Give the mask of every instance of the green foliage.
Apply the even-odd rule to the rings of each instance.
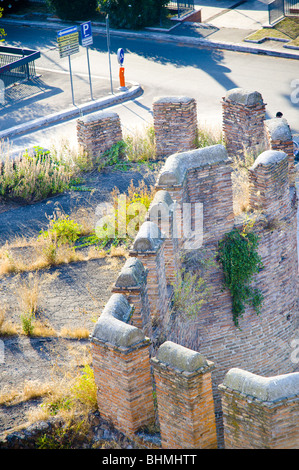
[[[8,156],[0,165],[0,196],[6,199],[21,199],[30,202],[38,201],[55,194],[63,192],[68,189],[71,176],[71,170],[67,165],[52,157],[48,151],[45,151],[39,147],[35,147],[35,155],[30,155],[27,151],[20,157],[13,159]]]
[[[80,225],[76,222],[70,219],[68,215],[64,215],[64,216],[57,219],[51,219],[48,230],[42,230],[39,235],[45,238],[50,238],[51,240],[55,240],[58,246],[65,244],[74,244],[78,239],[80,237],[81,231]]]
[[[34,331],[33,317],[32,313],[25,313],[20,316],[21,320],[22,328],[26,336],[32,336]]]
[[[2,28],[0,28],[0,42],[4,41],[4,36],[6,36],[5,30]],[[0,8],[0,19],[3,15],[3,8]]]
[[[99,0],[99,8],[101,13],[108,14],[112,25],[117,28],[134,29],[139,29],[145,26],[149,26],[155,23],[161,19],[161,15],[166,14],[165,6],[168,4],[168,0],[122,0],[121,2],[118,0]]]
[[[88,365],[84,366],[82,374],[79,377],[74,385],[71,390],[73,397],[82,403],[88,405],[88,407],[96,409],[97,407],[97,388],[95,382],[93,369]]]
[[[195,273],[190,272],[183,269],[178,272],[177,279],[173,283],[173,308],[176,313],[184,317],[195,317],[206,300],[208,289],[206,288],[204,280]]]
[[[260,313],[260,308],[263,301],[263,296],[261,292],[258,288],[249,286],[253,278],[254,274],[259,272],[263,267],[262,260],[258,252],[258,236],[247,229],[249,228],[245,226],[243,230],[234,229],[223,238],[219,243],[219,258],[223,268],[224,276],[224,284],[230,291],[232,298],[232,304],[233,320],[236,326],[239,326],[239,317],[241,317],[245,309],[245,304],[248,303],[252,305],[258,314]]]
[[[97,0],[71,0],[73,1],[65,0],[47,0],[50,9],[54,10],[58,17],[64,20],[87,20],[91,18],[95,14],[97,6]]]
[[[104,168],[108,166],[114,166],[114,170],[127,170],[127,165],[124,159],[125,155],[125,151],[126,145],[124,141],[119,141],[101,155],[98,160],[99,160],[98,171],[100,171]]]

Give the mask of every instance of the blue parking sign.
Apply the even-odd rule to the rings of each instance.
[[[81,36],[81,45],[84,47],[93,44],[93,38],[92,33],[91,22],[89,21],[84,23],[83,22],[80,26]]]

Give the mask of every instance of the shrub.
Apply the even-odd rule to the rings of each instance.
[[[35,155],[31,156],[27,152],[14,160],[8,156],[1,164],[0,169],[0,196],[9,199],[21,199],[30,202],[41,200],[52,195],[63,192],[69,188],[70,179],[72,174],[70,169],[67,165],[62,164],[48,153],[36,148]]]
[[[219,243],[219,258],[223,268],[224,276],[224,284],[230,291],[232,298],[232,306],[233,320],[236,326],[239,326],[239,317],[241,317],[245,309],[245,304],[250,303],[258,314],[263,300],[263,296],[259,289],[250,285],[255,273],[259,272],[263,267],[262,260],[258,252],[258,236],[245,227],[242,231],[235,228],[222,239]]]
[[[58,17],[65,20],[85,20],[90,19],[91,16],[94,15],[97,7],[97,0],[71,0],[73,1],[65,0],[47,0],[50,8],[55,11]]]
[[[117,0],[99,0],[99,7],[101,12],[109,15],[112,26],[119,28],[136,29],[151,25],[160,20],[161,15],[165,12],[165,7],[168,3],[168,0],[123,0],[120,2]]]
[[[48,230],[42,230],[40,233],[43,238],[48,238],[55,241],[58,246],[65,244],[73,245],[77,240],[80,237],[81,231],[80,225],[75,221],[70,219],[68,214],[56,219],[51,219]]]

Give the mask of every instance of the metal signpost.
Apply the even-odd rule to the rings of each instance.
[[[63,58],[68,56],[69,62],[70,77],[72,94],[72,99],[73,105],[75,105],[74,101],[73,84],[72,77],[71,62],[70,57],[71,55],[79,52],[79,34],[76,26],[71,26],[73,27],[66,28],[62,30],[57,33],[57,38],[59,50],[60,58]]]
[[[120,84],[120,88],[121,90],[125,90],[126,89],[125,85],[124,70],[123,64],[124,62],[124,52],[123,48],[119,48],[117,52],[117,59],[120,66],[119,74]]]
[[[89,55],[89,51],[88,46],[93,44],[93,38],[92,33],[91,22],[89,21],[84,23],[83,22],[80,26],[81,34],[81,45],[86,48],[87,57],[88,69],[89,76],[90,88],[91,99],[93,100],[92,90],[92,86],[90,68]]]

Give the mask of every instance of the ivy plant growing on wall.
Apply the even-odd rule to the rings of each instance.
[[[255,273],[259,272],[263,267],[262,261],[258,251],[258,236],[246,227],[241,230],[236,228],[224,236],[224,237],[219,243],[219,259],[222,265],[224,274],[224,286],[229,289],[232,297],[232,311],[234,324],[239,328],[239,319],[242,315],[245,309],[245,304],[251,304],[255,309],[257,314],[259,314],[263,298],[262,292],[257,288],[250,285],[253,279]]]

